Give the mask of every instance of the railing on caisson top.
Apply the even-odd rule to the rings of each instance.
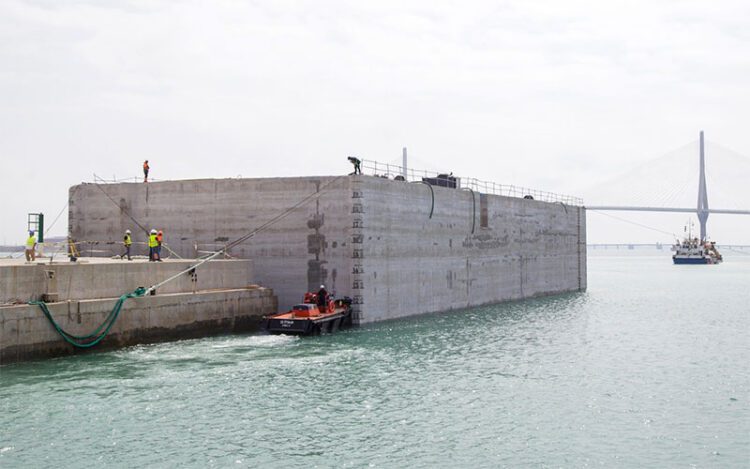
[[[555,203],[559,202],[568,205],[583,206],[583,199],[577,197],[538,190],[512,185],[503,184],[471,178],[455,176],[451,173],[441,173],[410,168],[404,168],[398,165],[378,162],[373,160],[362,160],[361,164],[362,172],[369,175],[412,182],[418,181],[427,182],[433,185],[461,189],[470,189],[482,193],[510,197],[528,198]]]

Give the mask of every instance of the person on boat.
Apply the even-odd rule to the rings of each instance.
[[[131,255],[131,249],[132,243],[131,232],[128,228],[125,232],[125,234],[123,240],[123,244],[125,249],[124,253],[120,256],[122,260],[126,255],[129,261],[131,261],[132,260]]]
[[[321,285],[319,290],[317,294],[317,304],[322,313],[323,312],[327,306],[328,300],[328,293],[324,285]]]
[[[26,242],[25,251],[25,257],[27,262],[34,261],[35,259],[35,250],[37,243],[34,230],[29,230],[29,236]]]
[[[150,167],[149,168],[148,160],[145,160],[143,164],[144,179],[144,183],[147,183],[148,181],[148,175]]]

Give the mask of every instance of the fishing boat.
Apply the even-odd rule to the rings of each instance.
[[[677,240],[672,247],[674,264],[716,264],[721,263],[723,259],[714,242],[706,240],[700,240],[696,237],[692,237],[692,223],[689,223],[685,229],[687,233],[682,241]]]
[[[321,305],[318,301],[317,294],[307,292],[302,303],[294,305],[291,310],[281,313],[265,316],[262,325],[263,329],[272,334],[315,335],[335,332],[340,329],[351,326],[352,300],[347,297],[340,299],[328,299]]]

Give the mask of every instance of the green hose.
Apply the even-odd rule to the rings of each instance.
[[[76,335],[69,333],[62,329],[52,316],[45,301],[32,301],[28,303],[31,305],[38,305],[52,325],[65,341],[74,346],[80,348],[89,348],[94,346],[104,339],[116,321],[126,300],[130,298],[142,297],[146,291],[142,286],[130,293],[124,294],[117,300],[114,307],[105,320],[92,332],[86,335]]]

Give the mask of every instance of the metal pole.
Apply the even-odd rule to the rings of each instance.
[[[403,173],[402,174],[405,180],[407,180],[407,148],[403,146],[402,161],[403,159],[402,169]]]
[[[44,214],[39,212],[38,217],[38,237],[37,241],[40,245],[44,243],[44,233],[45,229],[44,224]]]

